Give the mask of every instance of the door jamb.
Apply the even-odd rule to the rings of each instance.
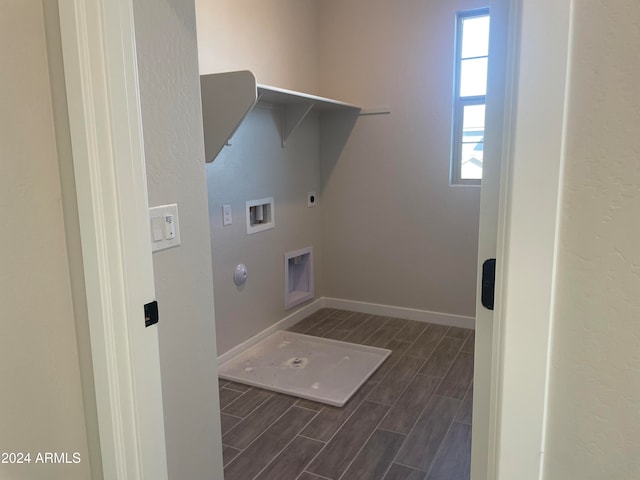
[[[155,293],[148,223],[148,209],[133,16],[131,0],[59,0],[58,4],[73,160],[86,288],[98,420],[104,478],[135,480],[150,479],[167,480],[166,454],[161,390],[157,327],[145,328],[143,306],[154,299]]]
[[[513,0],[512,5],[517,11],[518,41],[510,45],[510,74],[515,86],[511,95],[507,97],[507,127],[501,177],[497,254],[490,417],[488,480],[505,479],[538,480],[544,478],[545,435],[555,294],[556,254],[559,243],[562,177],[565,153],[565,137],[569,92],[573,0]]]

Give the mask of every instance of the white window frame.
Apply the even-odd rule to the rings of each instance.
[[[464,107],[474,105],[486,105],[486,95],[460,97],[462,50],[462,35],[463,31],[462,24],[465,19],[483,16],[490,16],[490,11],[489,7],[476,9],[461,11],[456,14],[455,60],[454,65],[454,82],[453,105],[452,134],[450,181],[450,185],[467,185],[478,186],[482,183],[480,179],[465,179],[461,178],[462,151],[463,138],[463,121]]]

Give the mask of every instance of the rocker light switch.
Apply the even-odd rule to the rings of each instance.
[[[152,235],[152,239],[154,243],[163,240],[164,237],[163,232],[163,221],[162,217],[151,217]]]

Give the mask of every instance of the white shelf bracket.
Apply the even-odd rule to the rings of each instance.
[[[313,108],[314,104],[313,102],[303,102],[297,103],[288,104],[283,107],[282,130],[282,147],[286,147],[286,142],[291,135]]]

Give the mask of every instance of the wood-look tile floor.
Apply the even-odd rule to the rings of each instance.
[[[472,330],[331,309],[322,309],[292,327],[290,331],[392,349],[393,353],[343,408],[338,408],[220,379],[220,392],[225,480],[469,480],[470,470],[472,392],[474,335]]]

